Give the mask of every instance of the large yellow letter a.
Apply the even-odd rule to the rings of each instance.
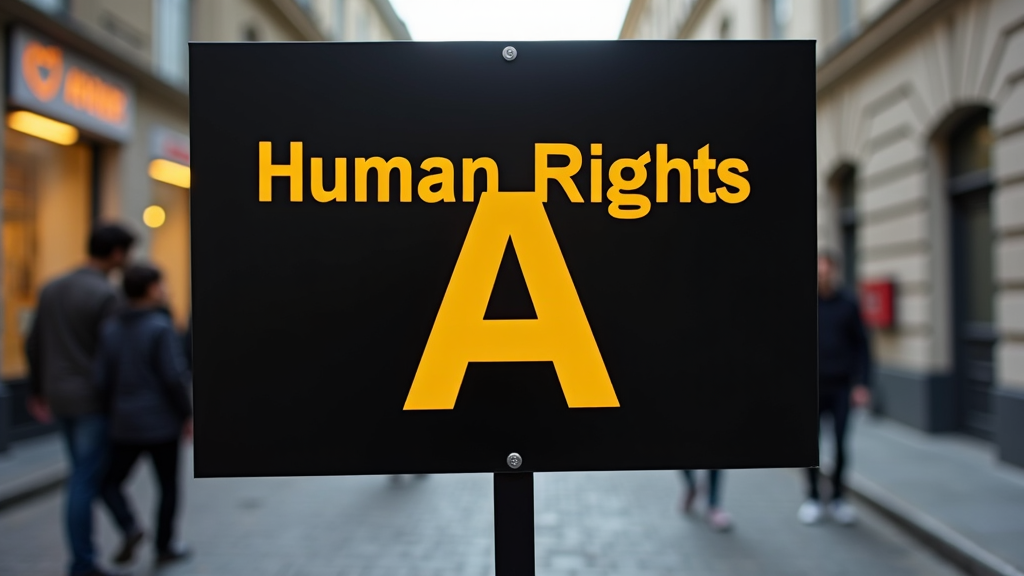
[[[537,193],[489,192],[480,195],[480,201],[441,305],[405,404],[404,410],[453,410],[468,362],[552,361],[569,408],[619,407],[617,397],[541,200]],[[516,252],[538,319],[512,320],[483,320],[505,248],[510,236]]]

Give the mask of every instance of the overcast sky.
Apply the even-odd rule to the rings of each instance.
[[[391,0],[392,5],[408,27],[414,40],[437,41],[478,40],[564,40],[617,39],[630,0]]]

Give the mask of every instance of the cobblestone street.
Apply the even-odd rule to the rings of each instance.
[[[724,506],[734,514],[737,529],[727,534],[714,533],[699,517],[684,517],[678,511],[680,484],[677,473],[662,472],[578,473],[536,475],[536,523],[538,574],[556,576],[576,574],[637,576],[652,575],[918,575],[941,576],[958,573],[869,510],[861,510],[861,522],[851,529],[828,523],[808,528],[797,523],[795,512],[802,498],[801,476],[791,470],[728,471],[725,477]],[[181,536],[197,551],[191,560],[158,572],[168,576],[240,574],[278,576],[347,575],[485,576],[493,573],[491,479],[487,474],[394,479],[380,477],[187,480]],[[63,495],[56,492],[11,508],[0,515],[0,575],[62,575],[66,560],[58,518]],[[147,466],[134,479],[133,489],[141,515],[151,525],[153,505]],[[100,513],[100,547],[108,558],[118,542],[105,511]],[[149,550],[135,564],[133,575],[155,574]]]

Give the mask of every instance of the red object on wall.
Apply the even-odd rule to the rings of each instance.
[[[894,324],[894,294],[895,290],[894,283],[890,280],[878,280],[876,281],[866,281],[861,284],[861,310],[863,319],[866,325],[872,328],[891,328]]]

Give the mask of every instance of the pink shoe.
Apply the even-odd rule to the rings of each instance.
[[[726,512],[718,508],[711,508],[707,514],[707,520],[712,529],[719,532],[729,531],[733,527],[731,516]]]

